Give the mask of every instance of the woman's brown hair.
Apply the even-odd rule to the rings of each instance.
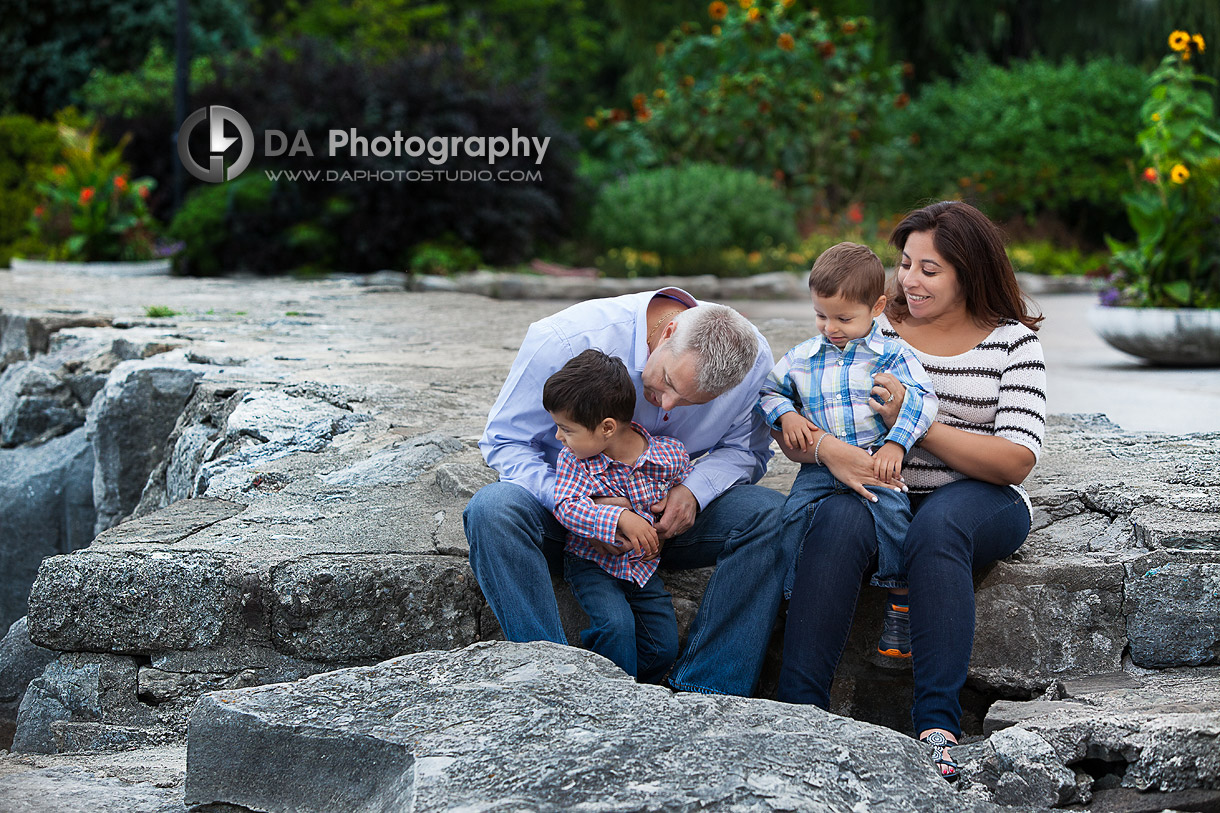
[[[1044,317],[1032,311],[1032,305],[1020,289],[1006,251],[1003,233],[988,217],[971,205],[958,201],[941,201],[909,213],[894,229],[888,242],[902,252],[911,233],[932,232],[933,247],[955,269],[968,313],[979,323],[994,326],[1004,319],[1015,320],[1036,331]],[[906,298],[894,274],[886,314],[892,321],[902,322],[909,314]]]

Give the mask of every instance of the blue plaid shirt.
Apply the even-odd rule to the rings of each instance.
[[[898,443],[908,450],[926,432],[937,414],[938,402],[930,379],[913,352],[902,342],[884,337],[875,320],[871,332],[860,339],[849,340],[842,351],[820,334],[790,349],[773,368],[762,387],[756,409],[772,428],[779,429],[782,415],[795,410],[821,429],[850,444],[869,449],[889,440]],[[880,416],[868,407],[874,376],[883,372],[892,373],[907,389],[895,427],[887,430]]]

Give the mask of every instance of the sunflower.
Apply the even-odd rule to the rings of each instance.
[[[1171,171],[1171,181],[1176,184],[1181,184],[1190,178],[1190,171],[1182,164],[1176,164]]]
[[[1205,52],[1205,41],[1201,34],[1195,34],[1190,38],[1200,53]]]
[[[1176,51],[1185,51],[1189,46],[1190,40],[1190,36],[1187,32],[1180,30],[1173,31],[1168,39],[1168,43],[1171,48]]]
[[[727,16],[728,10],[726,3],[720,0],[716,0],[708,6],[708,12],[711,19],[719,21],[724,19]]]

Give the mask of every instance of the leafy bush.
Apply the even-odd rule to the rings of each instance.
[[[35,187],[36,179],[42,178],[61,158],[61,146],[57,128],[53,123],[39,122],[26,115],[0,117],[0,265],[7,265],[13,253],[26,254],[41,248],[28,234],[27,223],[37,203],[38,193]]]
[[[773,5],[716,1],[707,8],[711,25],[683,24],[661,46],[656,87],[633,97],[631,110],[598,110],[585,124],[598,133],[593,143],[617,164],[638,168],[696,160],[741,167],[775,179],[804,203],[818,202],[837,210],[892,164],[882,156],[890,140],[886,127],[888,110],[905,105],[909,98],[901,92],[901,65],[879,65],[874,46],[874,25],[865,17],[832,19],[814,12],[791,11],[791,0]]]
[[[1203,86],[1216,83],[1209,77],[1197,75],[1189,61],[1192,53],[1203,52],[1203,37],[1176,30],[1168,39],[1172,49],[1149,79],[1147,98],[1141,109],[1141,120],[1145,125],[1138,137],[1144,166],[1135,191],[1126,196],[1127,213],[1136,236],[1133,246],[1110,240],[1114,287],[1103,293],[1103,303],[1148,307],[1220,308],[1220,136],[1211,95]]]
[[[151,216],[145,202],[154,183],[150,178],[131,180],[128,167],[122,160],[123,143],[108,151],[99,148],[97,130],[87,134],[61,124],[60,137],[63,143],[64,163],[55,165],[36,186],[39,198],[29,223],[39,243],[47,247],[47,258],[58,260],[81,261],[147,260],[154,256],[156,223]]]
[[[1066,248],[1058,246],[1049,241],[1029,241],[1009,244],[1008,251],[1016,271],[1051,276],[1061,276],[1089,274],[1104,269],[1108,256],[1103,252],[1084,252],[1077,248]]]
[[[1038,59],[1004,68],[977,61],[968,62],[958,83],[940,81],[924,87],[909,108],[896,116],[896,127],[910,134],[911,145],[890,188],[889,204],[895,209],[905,209],[922,200],[955,197],[970,198],[998,218],[1051,213],[1095,240],[1114,224],[1129,177],[1126,169],[1138,120],[1138,101],[1144,76],[1137,68],[1105,58],[1080,65],[1070,62],[1057,66]]]
[[[103,3],[92,0],[7,0],[0,22],[0,95],[10,100],[17,111],[45,118],[61,108],[79,101],[78,92],[96,67],[111,72],[126,72],[139,66],[154,43],[172,47],[176,22],[176,0],[113,0]],[[222,53],[230,49],[247,47],[255,43],[240,0],[190,0],[191,53],[199,55]]]
[[[264,128],[305,132],[315,156],[258,157],[237,182],[268,172],[277,179],[228,194],[210,190],[195,193],[189,211],[175,221],[173,234],[188,243],[193,273],[210,273],[240,267],[267,274],[309,265],[359,271],[408,267],[411,247],[446,234],[494,264],[526,260],[539,242],[557,239],[565,232],[573,192],[572,141],[546,116],[540,95],[528,87],[493,83],[465,71],[458,53],[433,50],[378,63],[341,52],[326,42],[303,39],[284,51],[272,50],[217,65],[217,82],[196,92],[192,105],[224,104],[245,114],[261,147]],[[533,156],[503,157],[490,166],[485,158],[458,153],[439,166],[429,162],[429,157],[354,155],[344,148],[328,155],[328,132],[354,128],[364,137],[401,137],[509,136],[515,128],[523,136],[551,139],[542,165]],[[168,115],[142,117],[125,123],[149,149],[170,131]],[[291,180],[280,171],[333,173],[338,180]],[[540,174],[536,179],[497,180],[499,172]],[[257,192],[263,203],[243,209],[242,196]],[[384,172],[397,173],[393,181],[359,180]],[[197,127],[193,136],[206,138],[206,128]],[[204,223],[226,223],[224,228],[199,227]],[[469,177],[490,171],[491,179]],[[200,143],[194,154],[207,152]]]
[[[160,43],[154,44],[141,65],[135,70],[125,73],[112,73],[99,68],[92,71],[88,80],[81,90],[82,105],[85,109],[103,116],[129,119],[139,115],[173,108],[173,93],[176,68],[171,54]],[[216,80],[212,57],[203,56],[191,60],[189,87],[200,87]]]
[[[608,248],[629,248],[658,255],[661,267],[671,273],[704,273],[717,271],[716,255],[725,249],[738,248],[748,252],[797,241],[795,209],[769,181],[750,172],[709,164],[690,164],[643,171],[603,186],[591,214],[590,228],[593,238]]]

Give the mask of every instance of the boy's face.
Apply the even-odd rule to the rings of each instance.
[[[814,306],[817,330],[837,347],[843,348],[848,341],[864,337],[871,331],[874,318],[884,310],[886,299],[883,295],[872,306],[849,299],[837,294],[828,298],[811,291],[811,298]]]
[[[576,422],[565,412],[551,412],[550,415],[556,425],[555,437],[579,459],[584,459],[595,456],[605,451],[607,444],[607,437],[600,425],[592,430],[585,427]]]

